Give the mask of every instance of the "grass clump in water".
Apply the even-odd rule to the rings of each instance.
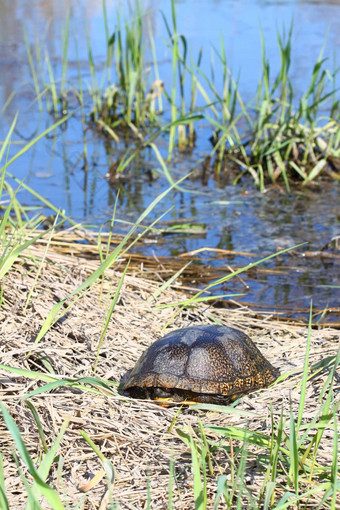
[[[290,70],[293,53],[291,24],[287,35],[278,33],[278,45],[281,65],[276,78],[272,78],[262,33],[262,75],[253,101],[246,104],[241,95],[241,75],[235,80],[227,64],[227,53],[222,38],[219,53],[216,49],[217,63],[211,62],[210,76],[202,69],[203,51],[195,58],[191,55],[187,38],[178,32],[175,3],[173,1],[171,23],[163,16],[167,37],[166,41],[157,41],[138,2],[129,19],[123,19],[119,8],[116,14],[116,29],[110,33],[107,6],[103,2],[103,16],[106,39],[106,58],[101,76],[97,70],[90,39],[87,34],[88,59],[91,79],[89,87],[90,102],[86,99],[81,75],[79,75],[80,90],[76,90],[74,95],[81,103],[82,111],[92,125],[117,145],[119,155],[112,167],[118,175],[126,170],[137,153],[151,147],[164,170],[165,160],[171,160],[176,153],[185,157],[188,152],[193,153],[200,142],[197,133],[204,132],[213,144],[213,150],[205,157],[205,171],[228,174],[230,179],[236,183],[246,175],[251,175],[257,187],[263,190],[268,183],[283,182],[287,190],[296,182],[307,184],[322,176],[337,178],[340,165],[340,132],[336,80],[338,70],[331,72],[325,67],[322,51],[313,68],[309,84],[301,97],[296,97],[290,77]],[[47,88],[39,84],[38,66],[34,66],[33,54],[28,54],[40,107],[42,97],[49,89],[54,113],[57,109],[58,97],[62,98],[63,111],[67,111],[66,81],[69,16],[64,36],[62,76],[59,80],[53,76],[51,67],[47,58],[48,75],[50,84]],[[156,47],[163,44],[171,59],[170,70],[158,61]],[[167,155],[159,142],[164,137],[167,141]],[[198,123],[208,129],[197,129]],[[55,85],[61,83],[59,93]]]

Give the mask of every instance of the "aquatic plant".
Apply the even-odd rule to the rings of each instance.
[[[137,1],[135,10],[126,17],[117,8],[115,29],[110,33],[107,8],[103,1],[103,20],[107,43],[104,69],[100,73],[95,65],[89,34],[86,38],[91,81],[88,87],[91,103],[85,94],[80,71],[78,86],[67,80],[67,61],[69,38],[69,14],[63,38],[62,77],[54,76],[48,55],[46,54],[47,81],[42,70],[41,48],[36,44],[35,58],[26,41],[28,57],[40,110],[44,107],[41,99],[51,97],[51,107],[47,105],[57,116],[69,110],[67,83],[81,104],[84,131],[87,124],[117,145],[119,155],[113,163],[109,182],[113,183],[116,176],[127,170],[135,156],[148,147],[152,148],[167,179],[173,183],[168,163],[176,152],[185,156],[188,151],[193,153],[199,142],[197,124],[205,125],[203,132],[211,141],[213,150],[205,156],[204,172],[227,173],[230,180],[236,183],[247,174],[252,177],[256,186],[263,190],[267,184],[283,181],[287,191],[293,183],[309,184],[321,174],[337,179],[340,162],[340,130],[336,80],[339,70],[329,71],[321,51],[313,70],[306,90],[300,97],[296,95],[290,77],[290,65],[294,54],[292,43],[293,24],[288,31],[277,32],[278,46],[281,64],[277,76],[272,77],[263,34],[261,34],[262,48],[262,75],[252,102],[245,103],[240,93],[240,76],[235,79],[227,64],[227,52],[221,37],[220,50],[215,49],[216,62],[211,61],[210,78],[201,67],[203,49],[194,58],[186,37],[178,32],[175,2],[172,1],[172,17],[171,22],[163,15],[167,38],[163,43],[171,58],[170,78],[163,78],[160,64],[157,59],[154,34],[150,25],[145,26],[146,14]],[[159,148],[159,140],[166,138],[168,146],[167,154]],[[84,138],[84,154],[86,154],[86,142]],[[129,148],[123,147],[128,139]]]

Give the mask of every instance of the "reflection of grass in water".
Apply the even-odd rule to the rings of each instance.
[[[183,154],[194,151],[198,122],[203,123],[210,129],[213,147],[210,155],[213,169],[219,173],[233,167],[232,179],[236,182],[245,174],[251,175],[257,187],[264,189],[266,183],[283,180],[288,191],[291,182],[298,181],[306,184],[315,179],[322,173],[338,177],[331,169],[340,167],[340,123],[335,120],[339,113],[339,102],[336,98],[336,70],[332,73],[327,69],[321,53],[313,69],[309,85],[300,99],[295,96],[289,74],[293,51],[291,44],[292,36],[292,24],[287,35],[278,33],[278,44],[280,55],[280,70],[273,81],[270,74],[270,64],[267,59],[264,39],[262,33],[262,77],[258,85],[254,102],[245,105],[239,90],[239,78],[235,80],[227,65],[227,54],[222,38],[219,52],[216,48],[217,64],[212,63],[210,79],[201,68],[202,50],[194,62],[186,37],[177,32],[176,8],[173,0],[171,23],[162,15],[168,39],[163,44],[171,55],[172,83],[162,82],[156,55],[154,35],[150,26],[145,30],[144,15],[138,2],[129,20],[122,20],[122,13],[117,9],[117,28],[110,34],[105,3],[102,11],[107,44],[105,68],[100,78],[93,55],[90,38],[86,35],[91,82],[88,87],[92,101],[90,117],[94,128],[101,131],[116,143],[127,137],[131,141],[129,150],[120,154],[113,171],[115,175],[123,172],[142,148],[151,147],[168,179],[172,182],[164,160],[156,146],[158,136],[168,137],[168,160],[176,149]],[[67,58],[69,39],[69,18],[68,14],[63,43],[62,75],[60,80],[55,77],[48,56],[46,55],[47,79],[44,83],[40,50],[37,44],[35,59],[25,38],[28,56],[40,109],[42,106],[42,97],[51,98],[51,110],[57,115],[67,110]],[[75,93],[83,108],[90,105],[84,105],[83,86],[80,79],[80,89]],[[170,107],[170,120],[162,120],[165,102]],[[153,62],[146,61],[145,46],[149,41]],[[221,91],[216,82],[216,76],[222,76]],[[329,108],[329,115],[320,115],[321,108]],[[203,101],[203,106],[197,106],[198,95]]]

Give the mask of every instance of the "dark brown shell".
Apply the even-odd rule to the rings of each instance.
[[[264,357],[252,341],[245,333],[230,327],[210,325],[199,325],[171,332],[151,345],[141,356],[122,389],[130,391],[134,389],[143,391],[148,395],[153,393],[146,390],[160,388],[171,394],[175,390],[182,390],[184,399],[187,394],[234,396],[267,386],[275,381],[279,374],[279,370],[273,367]]]

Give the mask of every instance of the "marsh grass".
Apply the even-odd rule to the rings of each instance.
[[[59,120],[10,158],[7,154],[16,118],[1,148],[0,196],[3,212],[0,228],[1,249],[0,264],[1,401],[0,508],[89,508],[93,505],[114,508],[125,504],[131,507],[206,508],[322,508],[336,509],[339,504],[340,484],[338,473],[338,425],[339,403],[336,379],[339,362],[338,331],[327,328],[321,332],[310,321],[309,327],[281,325],[244,308],[234,311],[207,309],[208,300],[200,292],[189,297],[172,289],[187,265],[165,282],[160,278],[137,277],[126,262],[129,250],[149,231],[155,228],[160,217],[147,227],[144,220],[172,189],[179,189],[185,178],[175,182],[166,163],[182,135],[180,150],[184,150],[197,121],[207,120],[218,133],[214,150],[221,172],[229,149],[240,148],[241,157],[231,150],[233,159],[250,172],[258,186],[264,186],[267,178],[263,158],[270,162],[269,178],[274,182],[282,176],[288,188],[290,177],[282,151],[290,145],[280,138],[293,115],[287,102],[292,89],[287,77],[289,68],[290,32],[286,41],[279,39],[282,49],[282,66],[277,85],[271,89],[267,70],[258,93],[259,116],[255,122],[258,149],[263,142],[262,157],[255,165],[252,152],[244,146],[237,124],[243,114],[250,125],[254,121],[240,98],[236,82],[229,72],[222,42],[219,59],[223,66],[223,91],[221,95],[198,69],[201,57],[189,63],[186,40],[177,35],[170,43],[173,67],[180,82],[179,106],[175,106],[177,79],[173,81],[171,94],[163,93],[172,108],[170,122],[161,124],[153,96],[148,104],[144,76],[141,18],[139,13],[136,30],[120,22],[118,33],[110,38],[107,22],[108,63],[117,55],[120,97],[111,94],[112,117],[101,121],[114,132],[125,123],[138,137],[138,143],[151,146],[171,186],[154,200],[111,251],[110,242],[115,221],[115,207],[106,248],[98,235],[97,258],[74,257],[72,244],[63,256],[52,248],[58,222],[75,223],[9,172],[10,165],[50,131],[59,127],[71,114]],[[124,371],[132,367],[144,348],[160,335],[164,327],[182,327],[188,324],[188,308],[197,323],[237,324],[247,332],[255,332],[267,356],[280,363],[281,375],[275,386],[238,400],[230,406],[197,405],[190,409],[171,407],[165,410],[150,402],[134,401],[116,391]],[[327,97],[324,86],[329,75],[321,70],[323,63],[320,59],[309,92],[300,106],[298,119],[293,122],[308,138],[309,146],[337,157],[336,146],[339,142],[339,127],[335,120],[317,128],[317,109]],[[29,216],[17,197],[23,187],[58,216],[49,230],[41,231],[41,218]],[[55,113],[61,93],[47,57],[50,88],[39,85],[38,71],[30,57],[38,103],[47,90]],[[93,121],[99,123],[103,101],[89,41],[88,48],[92,77]],[[304,167],[294,162],[304,183],[316,177],[320,167],[307,170],[306,156],[303,152]],[[61,84],[66,99],[68,28],[64,40],[64,63]],[[158,136],[169,136],[169,154],[163,155],[156,144]],[[261,262],[256,262],[208,285],[205,291]],[[122,172],[139,150],[137,143],[122,162]],[[83,120],[85,112],[82,78],[79,72],[79,95]],[[185,80],[190,79],[191,107],[186,111]],[[206,108],[196,110],[196,96],[199,91],[206,100]],[[149,136],[141,132],[154,122],[157,129]],[[330,134],[333,145],[320,148]],[[275,175],[274,154],[282,173]],[[173,3],[173,29],[176,33],[176,15]],[[16,191],[9,183],[9,177],[18,184]],[[282,97],[274,98],[282,83]],[[307,103],[311,97],[314,105],[310,112]],[[38,244],[44,236],[45,246]]]
[[[99,85],[97,81],[97,73],[89,39],[88,38],[89,58],[92,81],[90,91],[94,100],[92,109],[91,117],[95,124],[99,122],[100,126],[110,135],[114,133],[113,137],[117,140],[116,130],[123,134],[126,130],[136,133],[156,121],[155,110],[155,101],[162,91],[162,83],[158,78],[151,82],[148,76],[150,72],[145,60],[145,49],[143,19],[145,15],[141,13],[140,4],[136,3],[136,11],[131,16],[128,22],[127,18],[122,21],[120,12],[117,13],[117,26],[113,33],[109,35],[108,21],[106,7],[104,9],[104,24],[107,41],[107,53],[106,66]],[[157,61],[153,65],[157,74]],[[150,38],[153,42],[153,36],[150,30]],[[105,83],[109,84],[105,89]]]
[[[271,66],[266,55],[266,44],[261,31],[262,59],[262,74],[252,101],[246,104],[240,93],[242,73],[236,79],[227,64],[228,56],[222,37],[219,50],[215,48],[209,76],[202,70],[203,49],[194,57],[185,35],[178,33],[175,1],[172,1],[171,21],[162,15],[167,39],[156,44],[163,44],[171,59],[170,81],[162,79],[163,69],[157,59],[154,34],[140,3],[136,2],[135,10],[129,13],[129,20],[117,9],[115,30],[110,31],[109,14],[103,1],[103,22],[107,44],[104,70],[98,72],[89,35],[86,35],[90,81],[87,88],[92,101],[85,98],[82,84],[72,84],[67,80],[70,12],[68,14],[63,38],[61,77],[55,77],[47,54],[45,61],[48,79],[44,79],[40,47],[36,43],[36,56],[31,50],[25,37],[29,62],[40,110],[42,106],[42,97],[50,97],[54,114],[68,111],[67,86],[74,89],[88,122],[120,147],[122,141],[127,139],[131,142],[128,150],[121,148],[114,167],[117,174],[125,172],[138,152],[150,146],[161,163],[161,169],[172,185],[173,179],[166,164],[177,152],[184,155],[195,150],[200,141],[197,137],[198,127],[205,126],[204,132],[214,145],[210,155],[211,166],[208,171],[227,174],[235,184],[246,175],[250,175],[256,186],[262,190],[270,183],[283,182],[287,190],[297,182],[306,185],[321,176],[337,177],[336,169],[340,166],[340,149],[339,104],[337,83],[338,69],[335,63],[334,72],[327,69],[322,48],[319,57],[313,67],[309,83],[301,97],[296,96],[290,76],[290,69],[294,54],[292,43],[293,25],[277,34],[280,67],[276,76],[272,77]],[[167,154],[158,147],[159,137],[167,139]]]
[[[165,409],[145,401],[132,400],[116,392],[123,369],[131,367],[141,352],[160,332],[163,324],[172,321],[172,328],[187,325],[187,313],[180,308],[185,296],[172,290],[173,280],[168,283],[134,276],[127,267],[118,270],[118,262],[108,264],[111,255],[101,249],[100,262],[73,258],[71,243],[63,258],[53,253],[52,243],[41,248],[33,243],[34,250],[20,251],[2,283],[1,334],[6,340],[6,351],[2,350],[0,370],[4,379],[1,409],[3,416],[1,457],[0,494],[3,507],[56,508],[88,508],[90,501],[101,501],[115,509],[125,504],[151,507],[162,505],[168,508],[269,508],[337,508],[340,495],[340,482],[338,476],[338,425],[339,403],[336,376],[340,359],[337,330],[325,329],[321,332],[314,328],[310,317],[309,327],[280,325],[266,318],[262,320],[243,308],[228,314],[228,323],[257,333],[257,340],[273,362],[280,365],[281,375],[275,386],[240,399],[229,406],[195,405],[190,409],[171,407]],[[225,323],[225,311],[217,309],[208,310],[198,299],[192,306],[196,313],[196,321]],[[60,299],[66,306],[60,321],[54,321],[56,306],[53,302],[56,288]],[[80,274],[83,282],[91,282],[90,286],[78,283]],[[173,312],[178,308],[182,311],[173,319]]]
[[[54,253],[52,241],[56,224],[47,232],[39,232],[37,220],[27,224],[22,220],[21,230],[9,220],[16,199],[14,194],[5,212],[1,226],[1,282],[0,332],[3,339],[0,370],[4,379],[1,409],[3,417],[0,465],[0,495],[2,507],[53,508],[87,508],[93,499],[106,507],[118,508],[125,503],[152,507],[166,501],[167,508],[239,508],[245,505],[249,508],[335,508],[339,502],[340,486],[338,475],[338,423],[339,403],[336,376],[340,359],[336,329],[313,330],[311,309],[309,328],[280,326],[266,318],[262,321],[244,309],[228,313],[229,323],[249,330],[264,331],[257,337],[272,359],[281,360],[281,375],[275,386],[257,393],[254,398],[245,397],[229,406],[195,405],[187,412],[184,407],[163,409],[152,403],[132,400],[116,392],[123,370],[131,367],[145,346],[160,334],[163,326],[180,327],[187,325],[187,311],[190,307],[198,322],[225,323],[225,312],[218,309],[207,310],[200,293],[190,298],[171,289],[182,271],[166,282],[136,277],[122,261],[138,238],[132,235],[169,188],[151,205],[112,252],[98,240],[98,261],[73,257],[72,243],[67,243],[69,255]],[[282,348],[296,368],[282,361]],[[38,245],[42,235],[46,240],[46,245]],[[85,472],[91,472],[93,476],[88,480]]]
[[[289,72],[292,56],[292,38],[293,26],[292,24],[286,37],[278,32],[278,43],[281,67],[273,84],[270,79],[270,65],[266,57],[264,38],[262,34],[262,56],[263,76],[258,88],[256,103],[256,109],[258,114],[252,127],[254,135],[250,149],[250,154],[252,166],[257,169],[258,183],[263,190],[264,184],[263,175],[268,175],[274,183],[281,175],[288,191],[289,181],[295,178],[302,179],[304,185],[316,178],[321,171],[327,166],[327,154],[331,153],[334,148],[332,141],[328,144],[326,153],[321,150],[317,141],[321,134],[326,135],[331,140],[335,132],[339,131],[339,124],[331,118],[321,118],[320,113],[323,105],[332,98],[329,107],[331,112],[335,112],[338,107],[334,94],[336,86],[335,74],[331,75],[323,66],[325,61],[322,57],[322,51],[313,69],[309,86],[298,102],[298,107],[294,106],[296,102],[292,84],[289,78]],[[336,143],[335,148],[340,148]]]
[[[12,158],[8,159],[8,153],[12,135],[16,125],[17,119],[17,115],[14,119],[0,150],[0,164],[5,158],[5,162],[0,168],[0,202],[4,202],[4,211],[1,218],[0,229],[0,241],[1,245],[0,266],[0,280],[2,280],[21,254],[37,241],[43,237],[44,233],[41,227],[43,221],[40,215],[33,216],[28,214],[16,196],[22,187],[33,194],[32,195],[46,205],[51,207],[54,212],[62,217],[60,222],[55,221],[53,226],[47,231],[51,233],[55,231],[56,227],[60,226],[66,218],[59,210],[47,201],[32,189],[16,178],[8,171],[8,167],[15,161],[24,154],[43,137],[63,123],[67,119],[62,119],[51,126],[32,140],[16,153]],[[9,183],[9,177],[18,183],[18,187],[15,191]]]
[[[336,508],[340,492],[340,480],[338,474],[338,457],[339,453],[338,434],[338,416],[340,404],[334,397],[334,387],[336,372],[340,362],[340,349],[333,359],[330,373],[320,391],[318,410],[310,423],[303,424],[304,411],[307,397],[306,390],[308,382],[311,378],[309,365],[312,307],[311,309],[304,366],[302,376],[297,386],[301,395],[298,410],[294,411],[292,401],[286,414],[281,410],[277,419],[271,410],[271,428],[265,433],[254,432],[245,427],[224,426],[220,427],[206,425],[205,429],[216,431],[222,439],[208,441],[203,427],[190,434],[185,434],[179,429],[178,434],[191,450],[194,484],[199,487],[195,493],[196,508],[207,509],[205,497],[206,490],[205,483],[208,472],[207,459],[211,452],[221,448],[226,451],[230,462],[230,476],[220,475],[214,508],[218,508],[219,499],[223,493],[227,508],[239,508],[246,504],[248,508],[306,508],[306,502],[315,494],[320,493],[320,503],[315,508]],[[260,468],[265,473],[262,486],[256,499],[248,490],[245,482],[249,476],[247,470],[250,463],[256,458]],[[327,470],[317,461],[322,438],[327,428],[333,431],[333,450]],[[210,406],[205,404],[204,409],[209,410]],[[275,495],[280,494],[280,498],[276,500]],[[261,451],[260,456],[257,450],[259,446]]]
[[[74,225],[73,219],[69,218],[53,204],[22,181],[9,171],[10,166],[32,148],[40,140],[66,122],[75,112],[71,112],[51,125],[32,139],[27,143],[11,157],[9,159],[9,150],[11,142],[11,138],[17,123],[18,113],[14,118],[7,135],[1,146],[0,153],[0,203],[4,204],[2,208],[4,212],[1,221],[0,230],[2,238],[2,243],[9,243],[8,238],[6,236],[6,228],[16,226],[13,235],[14,241],[7,246],[8,250],[2,253],[2,267],[4,267],[4,257],[6,256],[8,264],[12,265],[18,255],[18,240],[21,238],[29,238],[28,232],[32,233],[38,231],[38,227],[42,225],[43,220],[40,215],[33,217],[30,208],[23,207],[16,194],[22,189],[28,192],[41,204],[45,206],[56,215],[60,216],[60,223],[67,220],[72,225]],[[15,251],[15,256],[9,256],[7,252],[12,250],[11,245]],[[15,191],[9,182],[14,182],[18,185]],[[37,238],[42,237],[40,232]]]

